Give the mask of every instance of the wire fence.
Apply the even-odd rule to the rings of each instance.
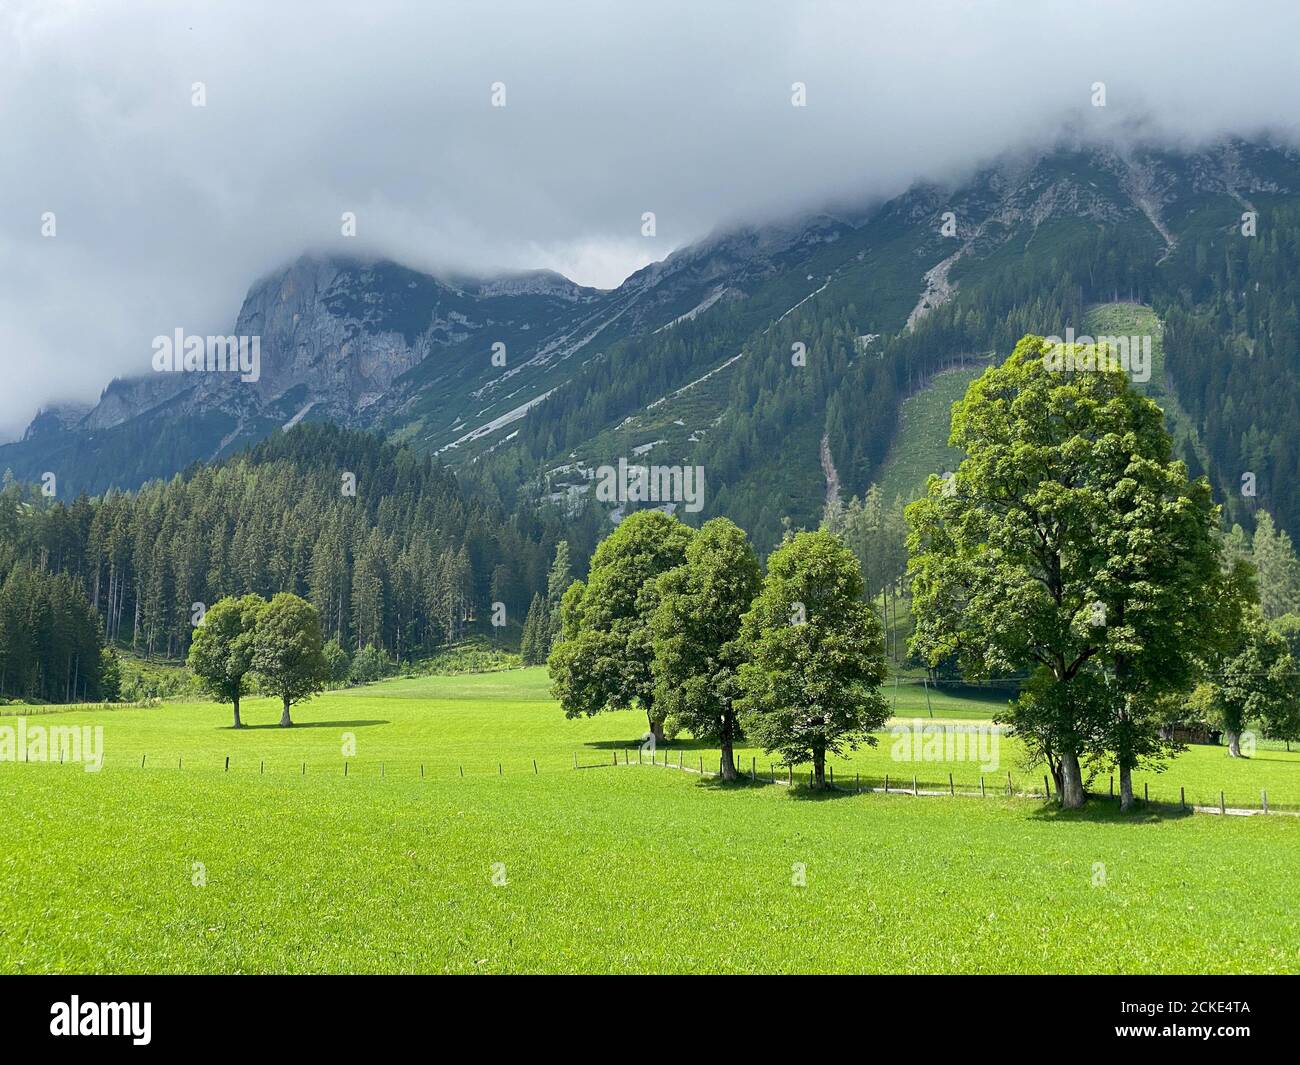
[[[501,778],[635,766],[669,768],[712,780],[723,776],[721,756],[679,748],[626,747],[609,748],[608,754],[587,749],[562,762],[554,752],[543,758],[523,758],[513,754],[490,762],[477,757],[460,762],[441,757],[425,760],[410,756],[374,760],[342,757],[328,761],[219,755],[209,753],[116,755],[102,760],[99,769],[150,771],[197,772],[283,777],[331,776],[346,779],[430,779]],[[1059,798],[1051,775],[1013,772],[925,775],[901,764],[899,771],[846,772],[845,767],[825,766],[825,790],[841,794],[889,794],[919,797],[1009,798],[1042,801]],[[1189,787],[1164,778],[1135,785],[1135,801],[1152,809],[1225,814],[1300,814],[1300,801],[1269,796],[1267,789],[1249,792],[1239,786],[1219,788],[1199,784]],[[812,768],[766,761],[735,755],[732,760],[735,778],[754,784],[815,790],[816,782]],[[1091,778],[1087,791],[1090,802],[1119,802],[1116,778]],[[20,758],[15,764],[58,764],[77,769],[77,759],[65,759],[62,745],[44,758]]]

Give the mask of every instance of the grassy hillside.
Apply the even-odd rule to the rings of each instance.
[[[967,387],[983,370],[982,364],[937,373],[924,388],[906,399],[902,407],[899,433],[875,481],[881,484],[886,500],[902,497],[906,502],[921,495],[928,475],[956,468],[962,453],[947,446],[951,422],[951,404],[964,396]],[[1182,455],[1186,447],[1193,449],[1204,467],[1208,459],[1193,423],[1181,406],[1165,372],[1162,326],[1152,307],[1137,303],[1117,302],[1094,305],[1088,312],[1078,332],[1093,335],[1152,336],[1152,371],[1150,381],[1135,386],[1158,403],[1166,413],[1166,423],[1174,440],[1175,454]]]
[[[951,424],[951,408],[953,403],[963,398],[968,386],[985,368],[985,364],[973,364],[964,369],[960,368],[937,373],[925,387],[905,400],[901,409],[899,432],[875,481],[881,485],[885,500],[891,503],[898,497],[908,502],[923,495],[927,479],[930,475],[955,470],[962,457],[962,452],[948,446]]]
[[[1090,308],[1084,319],[1083,330],[1090,336],[1152,336],[1152,364],[1150,382],[1136,384],[1137,388],[1152,399],[1165,411],[1167,428],[1173,438],[1175,456],[1182,456],[1190,449],[1195,454],[1203,469],[1208,468],[1209,459],[1194,423],[1178,401],[1173,385],[1166,375],[1162,324],[1153,309],[1145,304],[1120,302],[1100,304]]]
[[[714,757],[690,742],[670,747],[665,765],[636,764],[643,721],[633,712],[567,722],[548,697],[540,669],[482,676],[402,680],[323,696],[297,710],[297,728],[280,730],[269,700],[250,701],[243,732],[228,729],[228,708],[199,702],[144,710],[42,714],[31,724],[102,723],[108,758],[99,774],[68,765],[0,763],[12,814],[0,822],[0,971],[807,971],[1300,971],[1300,917],[1289,902],[1300,841],[1300,823],[1289,817],[1221,818],[1153,808],[1123,819],[1103,800],[1072,816],[1032,798],[820,795],[773,785],[725,787],[674,767]],[[1268,785],[1271,801],[1300,801],[1300,757],[1275,754],[1231,763],[1220,749],[1198,748],[1181,757],[1152,791],[1165,798],[1184,782],[1246,798]],[[914,765],[893,760],[887,735],[879,748],[836,762],[838,780],[857,772],[910,778]],[[974,783],[978,764],[925,762],[920,777]],[[1004,740],[997,777],[1013,771],[1020,789],[1034,777]],[[344,776],[346,734],[357,744]]]

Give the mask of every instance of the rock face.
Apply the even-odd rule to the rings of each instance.
[[[93,492],[175,472],[191,462],[212,460],[306,417],[399,434],[415,446],[459,462],[508,438],[511,425],[617,342],[680,327],[721,306],[753,307],[761,330],[832,284],[862,291],[889,276],[911,296],[896,320],[867,323],[874,334],[903,329],[954,295],[969,264],[1058,220],[1143,227],[1157,248],[1174,247],[1183,216],[1200,197],[1226,195],[1250,210],[1252,195],[1294,193],[1300,162],[1293,152],[1264,144],[1234,142],[1196,153],[1076,145],[1001,160],[951,187],[920,185],[886,203],[721,231],[635,273],[614,291],[586,288],[548,270],[490,278],[435,276],[388,261],[311,253],[253,283],[233,323],[233,336],[259,337],[260,374],[254,383],[229,373],[158,373],[110,382],[94,408],[50,407],[37,414],[21,442],[0,447],[0,466],[26,477],[58,460],[73,471],[70,482]],[[692,355],[710,361],[681,369],[696,378],[738,354],[730,350]],[[937,219],[953,215],[954,232],[940,235]]]
[[[37,440],[44,436],[76,428],[91,410],[91,404],[63,403],[49,406],[40,411],[29,425],[22,437],[23,441]]]

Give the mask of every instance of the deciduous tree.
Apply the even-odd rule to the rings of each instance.
[[[323,653],[323,643],[319,614],[311,604],[291,593],[278,593],[261,612],[255,628],[253,667],[264,689],[280,698],[282,703],[281,727],[291,727],[290,707],[322,690],[328,678],[328,664]]]
[[[257,595],[224,598],[208,609],[192,637],[188,657],[188,664],[201,686],[219,702],[233,703],[234,728],[241,728],[240,699],[247,692],[253,663],[255,637],[258,620],[267,603]]]
[[[1063,806],[1076,808],[1085,800],[1080,758],[1088,754],[1115,761],[1125,793],[1131,795],[1131,772],[1141,759],[1161,754],[1155,703],[1163,692],[1190,688],[1199,658],[1213,646],[1229,596],[1213,531],[1217,514],[1204,481],[1189,481],[1182,463],[1173,461],[1161,410],[1134,390],[1121,370],[1057,368],[1048,361],[1057,353],[1040,337],[1025,337],[1003,365],[986,371],[954,406],[950,444],[966,453],[951,484],[932,476],[927,497],[908,507],[910,561],[917,624],[911,648],[933,664],[954,653],[971,679],[1030,670],[1034,678],[1008,712],[1012,729],[1051,764]]]
[[[879,689],[887,673],[881,625],[873,610],[863,601],[864,584],[857,558],[836,537],[826,532],[800,532],[787,539],[770,557],[760,593],[741,624],[747,657],[739,671],[742,725],[747,735],[791,765],[811,760],[815,785],[825,785],[825,756],[877,742],[872,734],[888,720],[888,706]]]
[[[686,548],[685,563],[659,577],[659,604],[650,622],[654,652],[653,669],[656,682],[656,704],[664,716],[674,715],[696,738],[718,742],[721,748],[721,769],[724,780],[736,778],[732,747],[737,734],[736,701],[740,695],[738,671],[745,658],[745,647],[740,638],[741,618],[750,608],[760,586],[763,572],[743,530],[724,517],[706,522]]]
[[[598,545],[592,557],[588,581],[572,583],[561,599],[561,635],[548,660],[554,693],[568,718],[640,706],[657,741],[663,741],[663,716],[655,701],[655,682],[651,666],[653,655],[649,621],[658,603],[657,578],[683,563],[694,530],[658,510],[643,510],[630,515]]]

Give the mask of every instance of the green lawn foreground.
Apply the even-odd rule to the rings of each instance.
[[[1300,972],[1299,818],[1188,816],[1160,806],[1123,818],[1104,800],[1075,815],[1031,799],[812,794],[777,786],[720,787],[713,779],[634,762],[644,720],[634,713],[567,722],[548,697],[541,669],[475,676],[405,680],[325,695],[295,710],[299,727],[280,731],[270,700],[249,701],[244,732],[230,730],[228,708],[209,704],[33,715],[27,724],[103,724],[107,757],[99,774],[71,765],[0,763],[7,816],[0,820],[0,970],[4,972],[649,971]],[[1230,761],[1220,748],[1195,748],[1158,781],[1214,776],[1247,793],[1267,776],[1270,796],[1300,793],[1300,759],[1272,752],[1247,762]],[[887,735],[878,747],[837,763],[837,775],[898,770]],[[686,744],[669,749],[671,762],[705,759],[712,752]],[[355,736],[356,756],[343,758],[344,733]],[[631,744],[631,765],[611,764]],[[966,780],[979,768],[955,763]]]

